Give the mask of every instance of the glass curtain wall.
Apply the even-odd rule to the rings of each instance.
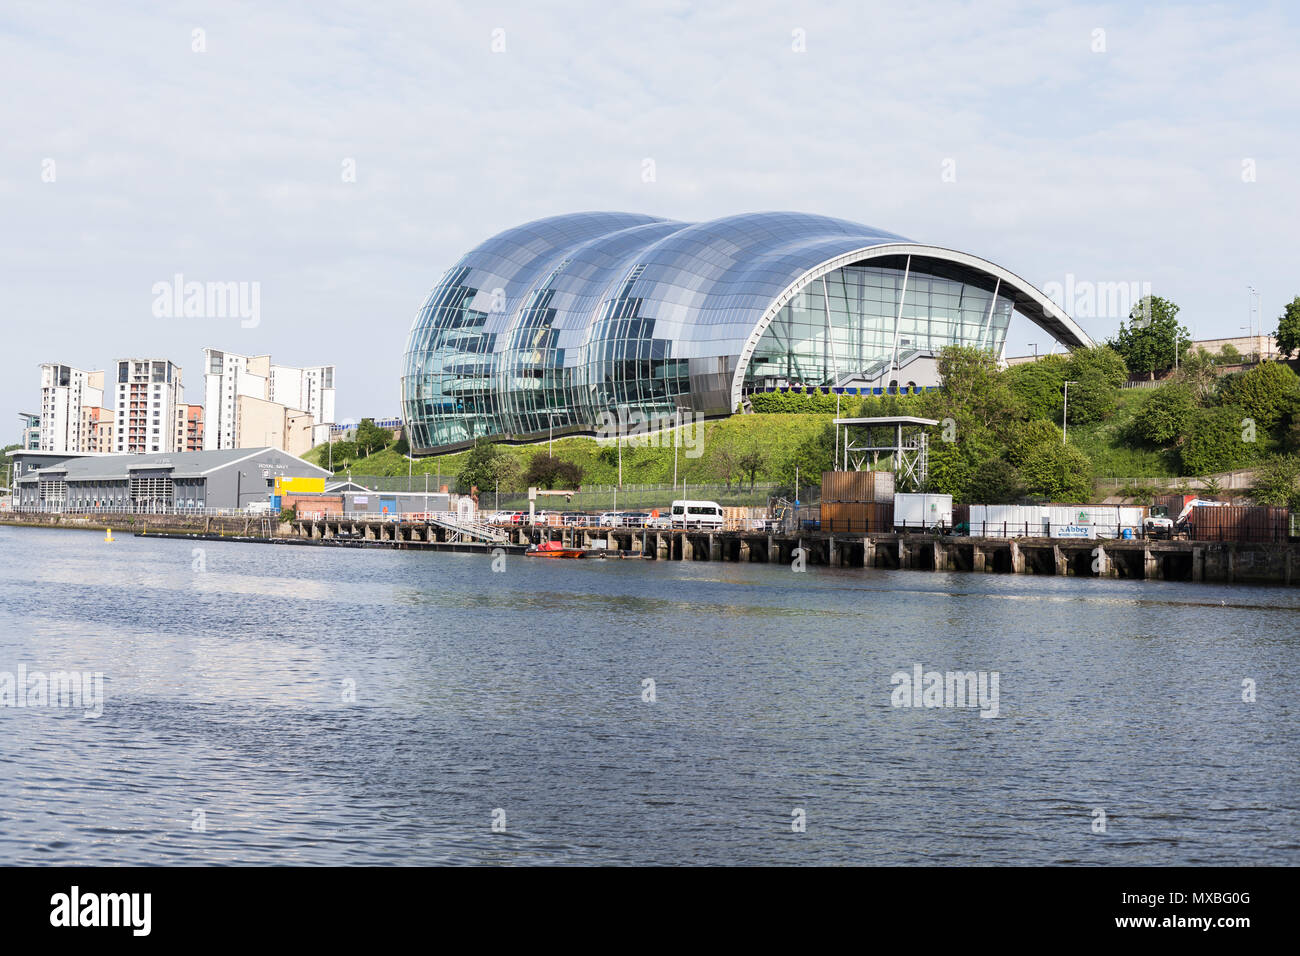
[[[950,344],[976,346],[1000,353],[1013,310],[1012,300],[1000,294],[990,311],[993,289],[991,280],[986,287],[928,273],[914,263],[906,278],[906,289],[900,317],[899,298],[904,282],[904,266],[846,266],[810,283],[784,306],[760,339],[746,373],[744,391],[790,385],[827,386],[877,378],[896,363],[901,364],[919,352],[936,352]]]

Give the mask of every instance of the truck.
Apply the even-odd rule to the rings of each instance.
[[[1143,524],[1145,537],[1158,539],[1163,538],[1168,539],[1186,533],[1188,520],[1194,507],[1213,507],[1226,505],[1228,503],[1200,498],[1191,498],[1186,501],[1180,514],[1175,518],[1170,516],[1168,507],[1161,505],[1153,506]]]

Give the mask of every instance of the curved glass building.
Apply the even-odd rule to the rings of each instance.
[[[795,213],[755,213],[692,224],[633,214],[589,212],[541,219],[495,235],[463,256],[440,280],[414,318],[406,348],[402,386],[403,413],[413,454],[455,449],[482,437],[521,441],[595,430],[603,415],[730,414],[754,391],[796,385],[842,388],[895,384],[896,370],[949,344],[975,345],[1001,353],[1011,315],[1019,313],[1071,348],[1091,343],[1086,334],[1042,293],[1000,266],[966,253],[921,244],[879,229],[833,218]]]

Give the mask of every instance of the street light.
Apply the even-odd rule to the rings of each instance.
[[[1248,311],[1249,335],[1253,340],[1255,336],[1255,327],[1254,306],[1253,302],[1257,297],[1258,294],[1252,285],[1248,285]]]
[[[680,444],[680,408],[675,408],[674,417],[675,418],[673,444],[674,451],[673,472],[673,486],[674,494],[676,493],[678,474],[678,448]]]
[[[1078,381],[1065,381],[1064,387],[1063,422],[1063,446],[1066,442],[1067,430],[1068,394],[1068,387],[1071,383],[1077,385]]]

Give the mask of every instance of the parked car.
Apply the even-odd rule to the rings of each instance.
[[[640,512],[632,511],[623,513],[621,517],[621,523],[623,527],[636,528],[645,527],[650,517],[649,512]]]
[[[667,512],[661,515],[649,517],[645,523],[645,527],[653,529],[668,529],[672,527],[672,521],[671,517]]]

